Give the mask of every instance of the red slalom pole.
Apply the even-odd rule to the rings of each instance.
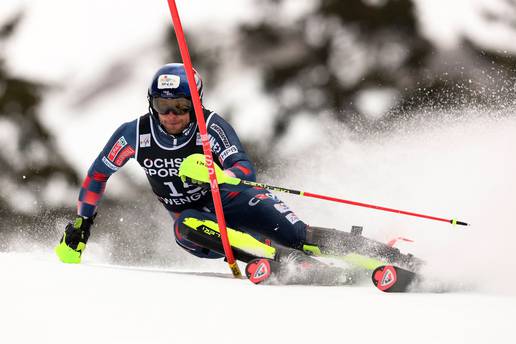
[[[206,164],[208,169],[212,196],[224,251],[227,261],[234,277],[240,277],[242,276],[233,254],[227,232],[218,183],[216,176],[211,148],[207,132],[207,128],[203,114],[202,106],[196,85],[191,59],[181,23],[175,0],[168,0],[168,4],[170,9],[173,25],[176,35],[182,59],[185,66],[189,87],[191,93],[196,117],[199,127]]]

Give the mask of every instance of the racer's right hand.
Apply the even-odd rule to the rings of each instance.
[[[190,182],[198,184],[206,183],[210,184],[208,169],[205,162],[205,158],[203,154],[196,153],[189,156],[182,161],[179,170],[179,176],[183,182]],[[237,185],[240,183],[240,179],[230,175],[221,169],[215,162],[213,165],[216,174],[217,180],[219,184],[228,184]]]
[[[90,228],[93,223],[94,217],[89,218],[85,218],[81,216],[77,216],[73,224],[72,223],[68,223],[59,244],[54,249],[56,254],[61,261],[65,263],[80,263],[82,254],[85,249],[87,241],[90,235]]]

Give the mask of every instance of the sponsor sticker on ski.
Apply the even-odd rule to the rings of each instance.
[[[266,280],[270,277],[272,272],[270,262],[266,259],[255,259],[247,264],[246,269],[246,274],[249,279],[252,283],[258,284]]]
[[[268,273],[268,269],[267,264],[266,264],[263,262],[261,262],[253,275],[253,276],[255,279],[260,278],[267,274]]]
[[[386,268],[382,277],[380,284],[381,287],[387,287],[391,285],[395,280],[395,274],[391,269],[387,268]]]
[[[373,281],[378,289],[382,291],[387,291],[395,285],[397,281],[397,275],[396,271],[394,267],[390,265],[385,265],[387,266],[382,266],[377,268],[373,273]]]

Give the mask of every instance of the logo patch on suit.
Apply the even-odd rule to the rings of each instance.
[[[291,211],[289,207],[285,204],[282,202],[274,204],[275,209],[279,212],[283,214],[283,213],[287,213],[287,212]]]
[[[286,215],[287,220],[291,223],[294,224],[301,220],[293,213],[290,213]]]
[[[140,144],[139,142],[139,146],[143,148],[146,147],[150,147],[151,145],[151,134],[141,134],[139,138]]]
[[[135,150],[130,146],[126,146],[120,153],[114,162],[116,166],[121,166],[125,163],[127,159],[135,155]]]
[[[117,171],[119,168],[111,162],[104,156],[103,155],[102,160],[107,167],[114,171]]]
[[[234,154],[238,153],[238,150],[236,146],[233,145],[223,151],[222,152],[219,157],[220,162],[223,163],[226,158]]]
[[[209,127],[212,129],[217,133],[221,140],[223,144],[224,148],[228,148],[231,146],[229,141],[225,133],[221,127],[214,123]]]
[[[110,151],[108,155],[108,159],[112,162],[114,162],[115,159],[118,154],[121,150],[121,149],[127,145],[127,142],[124,136],[121,136],[113,146]]]

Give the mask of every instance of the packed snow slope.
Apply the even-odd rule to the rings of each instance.
[[[366,140],[349,137],[344,129],[333,126],[331,130],[340,134],[315,147],[310,154],[285,160],[274,169],[261,174],[262,181],[313,192],[469,222],[473,225],[467,228],[456,227],[443,223],[287,195],[279,195],[297,211],[298,215],[311,224],[347,229],[354,224],[364,225],[364,235],[383,241],[399,236],[413,239],[414,243],[404,243],[401,249],[412,252],[428,262],[423,272],[429,277],[427,283],[413,293],[383,294],[367,283],[344,287],[295,286],[256,286],[247,281],[231,279],[227,266],[221,261],[202,262],[177,251],[181,266],[171,256],[169,262],[158,266],[116,266],[110,261],[109,244],[97,241],[92,234],[82,265],[59,264],[48,244],[13,242],[9,251],[0,253],[0,325],[1,343],[262,343],[266,342],[393,343],[514,343],[513,326],[516,313],[514,246],[516,235],[513,227],[516,165],[515,121],[512,117],[470,113],[463,117],[445,116],[422,123],[406,122],[397,132]],[[170,223],[163,219],[164,244],[175,245],[169,231]],[[62,228],[55,227],[56,241]]]
[[[245,280],[234,280],[227,272],[218,276],[174,272],[102,267],[89,265],[73,266],[59,264],[50,256],[45,257],[32,254],[2,253],[0,259],[2,270],[2,285],[0,319],[2,326],[2,343],[241,343],[412,343],[513,343],[513,324],[516,314],[516,297],[473,292],[385,294],[369,286],[334,287],[294,286],[256,286]]]

